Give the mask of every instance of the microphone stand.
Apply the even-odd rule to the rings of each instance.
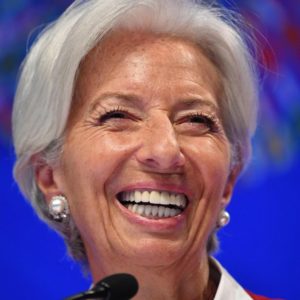
[[[95,288],[67,298],[64,300],[81,300],[85,299],[104,300],[109,300],[110,298],[110,290],[109,292],[110,287],[104,282],[102,282],[100,286],[98,286]]]
[[[96,283],[92,289],[85,292],[80,293],[65,299],[66,300],[82,300],[86,299],[103,300],[128,300],[135,296],[138,290],[138,283],[136,279],[133,275],[125,273],[120,273],[118,274],[114,274],[107,277]]]

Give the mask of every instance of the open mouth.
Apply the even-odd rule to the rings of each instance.
[[[174,217],[182,213],[186,208],[188,204],[187,197],[183,194],[164,191],[158,191],[136,190],[131,191],[121,192],[117,195],[118,201],[129,210],[134,213],[147,218],[152,219],[158,219]]]

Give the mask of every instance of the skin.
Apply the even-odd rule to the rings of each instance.
[[[119,32],[113,34],[89,53],[80,67],[73,104],[66,131],[66,137],[60,164],[56,167],[45,165],[36,171],[37,183],[48,201],[53,195],[62,194],[67,197],[71,213],[84,242],[93,278],[95,282],[108,275],[119,272],[127,272],[136,276],[140,284],[139,293],[134,299],[210,299],[209,293],[214,293],[210,286],[208,263],[206,248],[208,237],[215,228],[220,211],[228,204],[237,175],[230,171],[230,145],[223,128],[219,107],[222,96],[219,73],[216,68],[195,44],[181,39],[142,33]],[[129,212],[115,198],[119,192],[134,189],[163,190],[183,193],[190,199],[187,209],[180,216],[159,220],[149,220]]]

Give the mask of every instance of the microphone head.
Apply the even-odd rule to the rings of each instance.
[[[112,300],[127,300],[131,298],[137,293],[138,289],[138,283],[136,279],[133,275],[124,273],[120,273],[118,274],[114,274],[110,276],[106,277],[99,282],[95,284],[95,286],[92,290],[96,291],[102,287],[104,286],[109,289],[110,295],[109,299]]]

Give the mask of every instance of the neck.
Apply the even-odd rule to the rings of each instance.
[[[205,300],[214,299],[209,296],[214,292],[209,280],[209,272],[207,263],[203,263],[198,269],[191,272],[184,272],[183,270],[176,272],[173,270],[166,270],[158,269],[151,272],[148,270],[145,276],[145,269],[141,274],[137,274],[137,278],[140,283],[140,288],[138,294],[134,299],[137,300],[148,300],[152,299],[163,300],[182,300],[186,299],[197,300]]]
[[[136,277],[139,283],[139,290],[134,300],[154,300],[152,299],[161,300],[182,300],[186,299],[197,300],[209,300],[213,299],[216,290],[216,286],[213,281],[209,279],[209,266],[208,257],[205,255],[200,261],[191,263],[184,263],[174,266],[155,267],[131,266],[125,269],[130,273]],[[104,275],[99,276],[99,274],[93,278],[101,279]]]

